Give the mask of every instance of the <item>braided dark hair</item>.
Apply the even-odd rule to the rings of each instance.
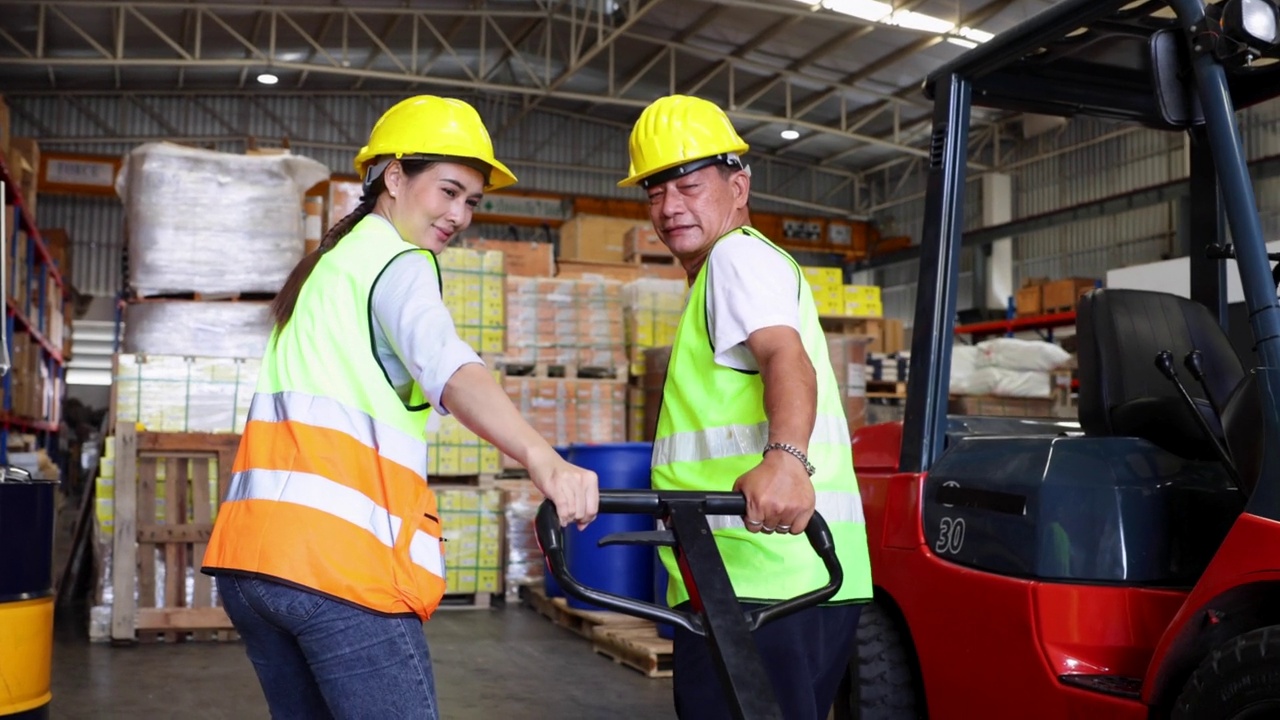
[[[385,172],[366,188],[356,208],[332,226],[324,236],[317,249],[303,257],[291,272],[280,291],[271,303],[270,311],[277,331],[282,330],[291,318],[302,288],[324,254],[335,247],[360,221],[373,211],[378,199],[385,189]],[[425,171],[434,163],[430,161],[406,159],[400,161],[405,176],[411,178]]]

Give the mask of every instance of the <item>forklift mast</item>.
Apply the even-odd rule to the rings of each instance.
[[[899,469],[910,473],[926,473],[944,451],[960,255],[971,106],[1062,116],[1083,115],[1136,122],[1153,129],[1189,133],[1191,148],[1191,295],[1225,325],[1226,303],[1223,263],[1207,257],[1207,248],[1222,243],[1224,214],[1230,228],[1260,366],[1256,368],[1264,425],[1261,479],[1249,500],[1247,512],[1280,521],[1280,320],[1280,311],[1235,110],[1280,95],[1280,63],[1255,68],[1219,48],[1220,15],[1197,0],[1065,0],[940,68],[925,79],[924,92],[935,102],[908,392]]]

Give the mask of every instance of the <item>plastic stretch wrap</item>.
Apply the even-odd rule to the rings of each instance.
[[[506,547],[506,564],[505,568],[506,588],[509,599],[514,599],[520,585],[541,584],[544,574],[545,560],[538,544],[534,529],[534,521],[538,509],[544,498],[530,480],[501,480],[496,483],[503,493],[503,508],[505,519]]]
[[[1009,370],[1028,371],[1049,371],[1062,366],[1070,360],[1070,354],[1058,345],[1050,342],[1012,338],[998,338],[981,342],[976,346],[978,353],[976,364],[977,368],[991,367]]]
[[[136,354],[241,358],[260,358],[264,353],[272,327],[269,302],[209,302],[167,301],[128,303],[125,312],[123,352]]]
[[[1050,398],[1052,394],[1052,380],[1050,372],[1036,371],[1012,370],[994,367],[983,367],[974,371],[967,379],[962,388],[952,388],[953,393],[959,395],[984,395],[1013,398]]]
[[[193,292],[208,293],[277,292],[304,252],[303,196],[306,190],[329,176],[328,168],[315,160],[291,155],[247,156],[190,148],[168,143],[147,143],[129,152],[115,186],[125,204],[129,236],[129,284],[140,296]]]

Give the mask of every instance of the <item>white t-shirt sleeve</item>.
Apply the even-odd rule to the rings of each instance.
[[[766,243],[745,233],[736,233],[717,242],[707,261],[707,308],[709,331],[713,341],[716,362],[725,367],[754,372],[759,370],[758,364],[744,342],[752,333],[765,327],[784,326],[799,330],[799,281],[795,267],[780,253]]]
[[[376,282],[371,295],[371,309],[378,345],[386,344],[391,352],[385,354],[379,346],[379,356],[396,386],[416,380],[434,409],[442,414],[449,414],[440,399],[447,382],[461,366],[471,363],[483,363],[473,349],[458,336],[454,323],[443,301],[436,274],[427,257],[418,253],[406,253],[393,260],[385,269]],[[391,368],[389,361],[397,358],[402,368]]]

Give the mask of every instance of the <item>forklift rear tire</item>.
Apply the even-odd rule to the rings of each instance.
[[[1280,717],[1280,626],[1270,626],[1241,635],[1219,647],[1200,665],[1185,686],[1176,703],[1173,714],[1174,720],[1250,720]]]
[[[913,720],[918,717],[914,671],[912,665],[912,653],[892,616],[878,603],[873,602],[862,608],[857,631],[856,652],[840,692],[834,717],[838,720]]]

